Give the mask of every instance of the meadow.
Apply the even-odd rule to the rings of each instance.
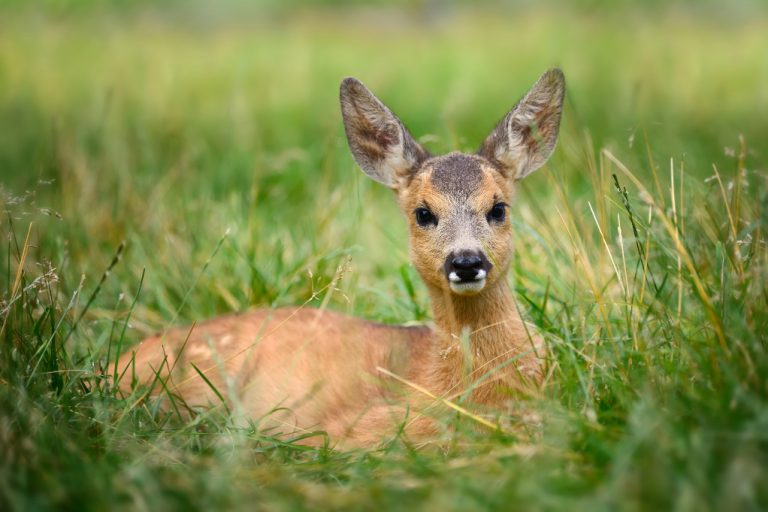
[[[408,509],[451,510],[764,510],[768,505],[768,146],[768,11],[758,2],[677,2],[670,8],[606,2],[481,4],[472,11],[453,3],[364,7],[329,3],[325,6],[180,3],[43,2],[38,7],[10,1],[0,6],[0,481],[0,510]],[[562,67],[568,88],[559,144],[549,164],[522,182],[511,211],[517,254],[508,278],[526,318],[545,338],[551,353],[547,382],[539,394],[505,415],[503,431],[489,432],[463,416],[449,417],[451,435],[423,448],[396,436],[369,450],[314,449],[235,422],[221,409],[185,418],[146,396],[117,397],[103,373],[116,354],[156,331],[232,311],[287,305],[328,308],[395,325],[430,321],[427,294],[409,262],[406,227],[389,191],[364,177],[349,154],[338,109],[338,83],[349,74],[360,79],[391,107],[429,151],[472,150],[545,69]],[[533,429],[516,428],[523,410],[540,418]]]

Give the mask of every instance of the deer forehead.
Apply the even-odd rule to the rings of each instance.
[[[480,157],[456,152],[431,159],[424,163],[421,169],[409,185],[406,204],[410,207],[417,207],[425,204],[437,212],[445,213],[458,210],[482,212],[491,206],[495,198],[502,200],[507,198],[508,194],[503,177],[488,161]]]
[[[433,187],[439,192],[460,200],[466,200],[480,187],[486,174],[483,165],[483,160],[479,157],[457,153],[453,153],[431,160],[425,166],[430,174],[429,179]]]

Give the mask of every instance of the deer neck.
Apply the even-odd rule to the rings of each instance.
[[[498,397],[498,385],[489,385],[500,380],[512,387],[519,387],[520,380],[516,364],[509,361],[521,356],[527,360],[533,345],[515,305],[514,299],[505,281],[501,280],[479,294],[472,296],[460,296],[435,288],[430,289],[436,332],[436,337],[431,362],[432,388],[448,397],[460,395],[476,381],[488,372],[492,372],[491,376],[485,378],[485,385],[477,387],[472,393],[476,402],[494,402]]]

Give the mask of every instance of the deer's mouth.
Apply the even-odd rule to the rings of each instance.
[[[452,291],[459,295],[473,295],[479,292],[485,287],[487,273],[484,269],[480,269],[469,275],[454,271],[449,273],[448,276],[449,285]]]
[[[445,275],[448,281],[450,289],[455,293],[459,295],[473,295],[478,293],[486,287],[487,277],[493,266],[483,252],[478,250],[464,250],[460,251],[451,252],[447,257],[444,264]]]

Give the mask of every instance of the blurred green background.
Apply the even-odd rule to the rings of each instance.
[[[766,505],[768,405],[766,340],[768,264],[764,247],[768,110],[768,4],[763,1],[391,1],[46,1],[0,0],[0,232],[6,246],[0,259],[0,508],[248,508],[396,508],[408,506],[472,509],[595,509],[757,510]],[[127,346],[158,329],[235,310],[290,304],[322,305],[390,323],[429,321],[429,303],[408,258],[407,231],[390,193],[357,170],[343,136],[337,89],[344,76],[357,76],[393,110],[431,153],[473,149],[548,67],[562,67],[568,85],[559,145],[548,165],[523,182],[512,211],[518,256],[509,275],[525,315],[545,334],[553,353],[551,380],[538,403],[545,425],[532,436],[491,437],[464,432],[443,451],[416,451],[404,443],[356,454],[309,450],[234,427],[225,417],[204,414],[188,423],[170,417],[150,402],[121,401],[99,385],[101,369],[116,339]],[[631,215],[613,186],[613,173],[628,190]],[[318,293],[341,268],[346,269],[337,291]],[[120,261],[110,264],[123,241]]]
[[[338,85],[343,76],[357,76],[388,104],[432,153],[473,149],[544,70],[559,65],[567,75],[568,95],[560,146],[549,167],[574,201],[593,186],[586,177],[591,151],[604,146],[616,149],[629,163],[647,166],[648,158],[665,167],[669,158],[685,159],[688,172],[709,177],[712,163],[737,146],[740,133],[757,152],[766,132],[768,70],[765,4],[754,2],[414,2],[103,2],[52,1],[35,4],[5,1],[0,19],[0,175],[7,194],[35,194],[35,206],[64,214],[68,256],[82,273],[105,258],[101,252],[134,235],[133,278],[147,265],[151,301],[154,277],[184,261],[197,268],[208,258],[213,243],[230,227],[249,258],[260,261],[264,276],[221,285],[233,295],[228,302],[201,300],[200,308],[207,314],[275,299],[282,284],[253,282],[281,272],[270,265],[276,251],[296,268],[299,254],[367,247],[354,276],[372,286],[407,260],[404,229],[388,192],[364,179],[348,154],[338,111]],[[533,196],[548,197],[547,177],[540,172],[524,184]],[[171,299],[158,298],[169,312],[177,308]],[[385,248],[371,251],[383,231]],[[40,230],[57,221],[41,219]],[[329,224],[328,237],[317,223]],[[168,247],[174,235],[180,247]]]

